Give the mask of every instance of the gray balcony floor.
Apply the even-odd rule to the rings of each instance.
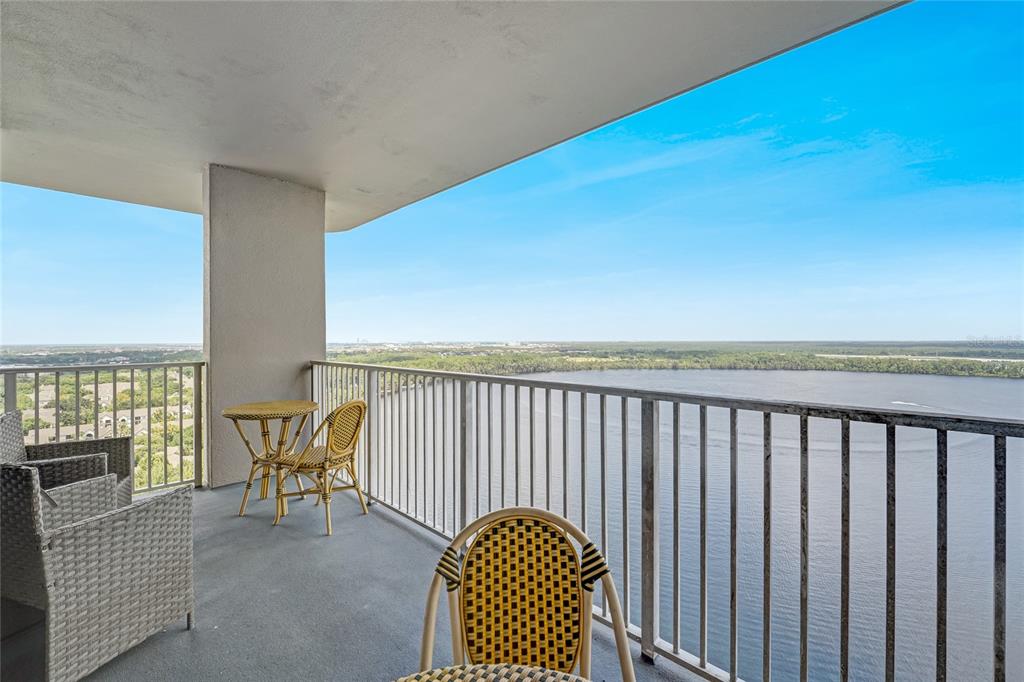
[[[89,680],[390,680],[417,670],[425,594],[445,542],[377,504],[366,517],[361,515],[355,497],[340,492],[333,500],[334,536],[323,536],[323,511],[310,500],[291,502],[289,514],[278,528],[272,527],[273,501],[252,500],[245,518],[236,517],[242,490],[241,486],[195,491],[196,629],[186,631],[184,618],[98,670]],[[3,680],[41,680],[42,632],[39,626],[3,641]],[[592,671],[594,680],[618,680],[620,675],[610,630],[596,623]],[[641,663],[636,644],[632,647],[638,680],[696,680],[663,660],[653,665]],[[444,665],[450,660],[448,620],[442,603],[433,665]]]

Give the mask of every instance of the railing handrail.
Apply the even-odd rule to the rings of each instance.
[[[38,366],[34,365],[0,366],[0,374],[13,374],[68,372],[74,371],[83,372],[134,369],[154,369],[178,367],[192,367],[205,366],[207,361],[198,361],[161,362],[145,363],[116,363],[101,365],[62,365]]]
[[[329,366],[412,374],[456,380],[498,383],[533,388],[568,391],[655,401],[693,404],[779,414],[785,414],[891,425],[1024,438],[1024,420],[913,411],[901,411],[830,404],[720,396],[711,394],[656,391],[623,387],[550,381],[508,376],[479,374],[360,363],[313,360],[311,366]]]

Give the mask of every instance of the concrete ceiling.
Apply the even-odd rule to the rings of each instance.
[[[327,190],[327,230],[345,230],[656,102],[894,6],[893,1],[712,2],[506,3],[434,2],[2,2],[0,177],[6,181],[192,212],[202,211],[201,176],[203,165],[213,161]]]

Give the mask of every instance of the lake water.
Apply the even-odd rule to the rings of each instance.
[[[529,378],[588,384],[967,415],[1024,419],[1024,381],[1001,379],[803,371],[695,370],[617,370],[535,374]],[[950,433],[948,467],[948,612],[947,671],[950,680],[991,679],[993,512],[992,437]],[[897,680],[934,680],[935,636],[935,432],[900,428],[897,433]],[[853,423],[851,430],[851,536],[850,679],[875,680],[884,676],[886,524],[884,426]],[[837,679],[839,659],[840,513],[839,424],[814,418],[810,422],[810,520],[809,665],[810,679]],[[777,415],[773,424],[772,577],[773,677],[785,680],[798,678],[799,648],[799,418]],[[749,680],[761,679],[762,519],[762,430],[760,413],[739,413],[739,676]],[[728,668],[729,612],[729,492],[728,411],[711,408],[708,413],[708,655],[711,663]],[[680,646],[689,652],[698,653],[699,553],[698,409],[683,407],[680,458]],[[1024,680],[1024,450],[1018,440],[1008,440],[1007,577],[1007,679]],[[672,525],[672,414],[664,409],[661,416],[661,638],[673,641]],[[610,564],[623,593],[620,400],[608,400],[608,531]],[[630,617],[640,623],[639,408],[629,406],[630,455],[627,464],[629,483]],[[588,532],[600,538],[599,422],[596,398],[587,403]],[[580,518],[578,455],[579,397],[571,394],[568,422],[570,465],[567,475],[570,518]],[[561,396],[554,394],[552,509],[562,511]],[[483,470],[493,493],[500,471]],[[538,425],[534,443],[543,447],[543,427]],[[537,404],[537,419],[543,425],[542,405]],[[546,504],[542,489],[536,503]]]

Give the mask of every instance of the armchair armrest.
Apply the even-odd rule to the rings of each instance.
[[[88,440],[70,441],[26,446],[27,459],[31,462],[40,459],[55,459],[88,454],[104,453],[108,455],[108,471],[117,474],[119,479],[131,476],[133,471],[132,440],[129,436]]]
[[[183,486],[117,509],[44,532],[42,559],[48,590],[47,637],[50,642],[76,641],[73,651],[65,651],[50,668],[55,679],[78,679],[143,639],[194,611],[192,512],[192,488]]]
[[[23,465],[38,469],[41,488],[46,489],[62,486],[87,479],[107,475],[107,455],[102,453],[64,457],[53,459],[38,459],[25,462]]]
[[[96,478],[91,478],[66,485],[48,489],[45,493],[52,503],[42,505],[44,528],[55,528],[67,525],[96,516],[115,509],[117,505],[116,492],[116,475],[109,474]]]

